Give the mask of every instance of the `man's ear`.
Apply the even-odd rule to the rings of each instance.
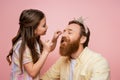
[[[86,36],[82,36],[80,40],[80,43],[83,44],[86,42],[87,38]]]

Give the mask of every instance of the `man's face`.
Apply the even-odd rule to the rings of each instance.
[[[80,41],[80,26],[76,24],[71,24],[67,26],[64,30],[62,36],[63,34],[61,41],[60,48],[60,52],[61,56],[71,56],[72,53],[74,53],[78,50]]]

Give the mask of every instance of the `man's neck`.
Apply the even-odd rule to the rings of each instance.
[[[74,59],[78,58],[81,53],[82,52],[84,48],[81,46],[79,46],[79,48],[75,53],[71,54],[71,58]]]

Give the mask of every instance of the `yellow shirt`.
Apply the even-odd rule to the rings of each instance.
[[[73,76],[73,80],[110,80],[110,69],[108,64],[106,60],[101,55],[96,53],[92,51],[88,48],[86,47],[82,52],[78,58],[76,60],[76,64],[74,68]],[[60,57],[60,58],[46,73],[42,76],[42,80],[69,80],[70,66],[70,59],[69,61],[68,57]]]

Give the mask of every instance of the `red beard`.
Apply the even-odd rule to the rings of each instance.
[[[59,51],[60,51],[60,55],[63,56],[69,56],[70,57],[72,53],[74,53],[78,50],[79,46],[79,43],[80,39],[79,39],[73,42],[70,42],[70,39],[68,38],[63,37],[61,40],[61,43]]]

